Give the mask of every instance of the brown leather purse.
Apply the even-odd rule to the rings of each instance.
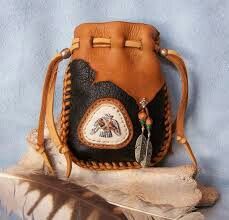
[[[188,97],[188,81],[186,68],[183,60],[175,51],[167,49],[161,49],[159,45],[159,33],[154,26],[144,24],[121,22],[108,22],[106,23],[92,23],[82,24],[75,29],[73,42],[69,49],[64,49],[53,58],[49,65],[44,84],[38,131],[38,139],[36,149],[42,155],[49,170],[53,172],[52,166],[44,147],[44,125],[46,121],[52,139],[58,147],[60,153],[64,154],[67,162],[67,177],[71,174],[72,162],[82,167],[97,170],[110,170],[148,167],[153,166],[164,158],[171,146],[172,133],[176,132],[176,140],[184,145],[193,163],[197,168],[197,162],[184,133],[184,120]],[[166,83],[160,68],[158,55],[164,57],[175,65],[178,70],[182,85],[180,102],[175,122],[171,123],[171,111]],[[63,88],[63,96],[60,131],[57,131],[54,121],[53,112],[54,91],[58,65],[62,60],[70,58],[64,77]]]

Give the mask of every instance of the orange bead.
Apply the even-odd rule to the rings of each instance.
[[[147,117],[147,113],[146,115],[145,110],[144,112],[143,110],[139,112],[138,115],[139,120],[144,120],[145,121]]]
[[[146,125],[152,125],[153,124],[153,120],[149,117],[147,117],[146,121]]]

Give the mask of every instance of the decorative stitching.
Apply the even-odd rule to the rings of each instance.
[[[167,87],[168,86],[164,85],[164,90],[165,98],[164,109],[165,113],[164,118],[165,116],[165,122],[164,120],[166,134],[165,135],[162,147],[158,153],[157,154],[157,155],[152,158],[152,165],[154,165],[161,161],[165,156],[168,152],[171,146],[172,135],[172,131],[171,114],[171,106],[169,100],[168,92]]]
[[[67,136],[69,132],[69,120],[70,108],[70,104],[71,104],[69,100],[67,100],[71,98],[71,87],[68,85],[71,85],[71,76],[70,67],[69,64],[64,75],[63,88],[63,98],[61,116],[61,123],[60,134],[60,138],[62,143],[67,144]]]
[[[137,169],[141,168],[141,165],[136,162],[110,162],[112,163],[105,162],[103,163],[94,161],[90,161],[84,162],[86,161],[78,160],[71,152],[72,161],[76,164],[81,167],[86,168],[93,170],[103,171],[110,170],[133,169]],[[171,144],[172,134],[171,113],[170,104],[168,98],[168,94],[167,87],[166,85],[164,86],[165,98],[166,98],[164,106],[165,116],[165,125],[166,133],[164,138],[163,145],[158,154],[152,158],[152,165],[154,165],[163,159],[166,154],[167,154]],[[67,141],[67,136],[69,132],[69,127],[67,122],[69,122],[70,104],[70,102],[65,102],[63,98],[62,106],[61,119],[61,139],[65,144]],[[71,74],[69,70],[69,65],[66,71],[64,81],[63,94],[69,93],[71,96],[71,88],[69,83],[70,78]]]
[[[100,48],[107,47],[111,47],[111,40],[110,38],[94,37],[92,40],[92,47],[102,47]],[[123,45],[125,46],[123,47],[133,48],[142,49],[142,42],[138,40],[125,40]],[[80,38],[74,38],[72,44],[72,51],[80,47]]]

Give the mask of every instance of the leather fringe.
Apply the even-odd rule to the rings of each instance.
[[[178,70],[182,86],[181,89],[181,100],[179,105],[176,119],[174,123],[173,128],[176,132],[177,137],[176,138],[179,143],[184,145],[189,155],[191,160],[195,167],[197,168],[197,161],[189,143],[186,137],[185,138],[184,127],[185,113],[187,108],[188,98],[188,81],[187,70],[184,62],[182,58],[176,51],[168,49],[160,49],[159,51],[160,55],[161,55],[167,59],[172,63],[173,63]]]
[[[58,64],[64,59],[69,57],[67,53],[68,52],[70,53],[70,51],[67,51],[69,49],[66,49],[61,52],[56,54],[56,55],[51,61],[48,67],[43,88],[42,97],[41,108],[39,120],[38,131],[37,145],[36,150],[41,153],[42,157],[43,155],[45,165],[48,167],[50,173],[53,174],[54,170],[51,164],[51,162],[45,150],[44,141],[44,129],[45,121],[46,121],[50,134],[54,143],[58,146],[59,150],[60,153],[64,154],[66,161],[67,165],[66,176],[69,177],[71,173],[72,165],[72,161],[69,149],[68,149],[67,145],[66,145],[62,143],[57,131],[54,120],[53,111],[54,95],[55,89],[56,75],[57,77]]]

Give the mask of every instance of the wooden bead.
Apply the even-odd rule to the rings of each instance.
[[[149,117],[147,117],[146,121],[146,125],[151,126],[153,124],[153,120]]]
[[[139,112],[138,115],[139,120],[146,120],[147,116],[147,113],[146,115],[145,110],[144,112],[143,110]]]
[[[153,122],[152,118],[148,117],[147,117],[146,121],[146,125],[147,129],[151,129]]]

